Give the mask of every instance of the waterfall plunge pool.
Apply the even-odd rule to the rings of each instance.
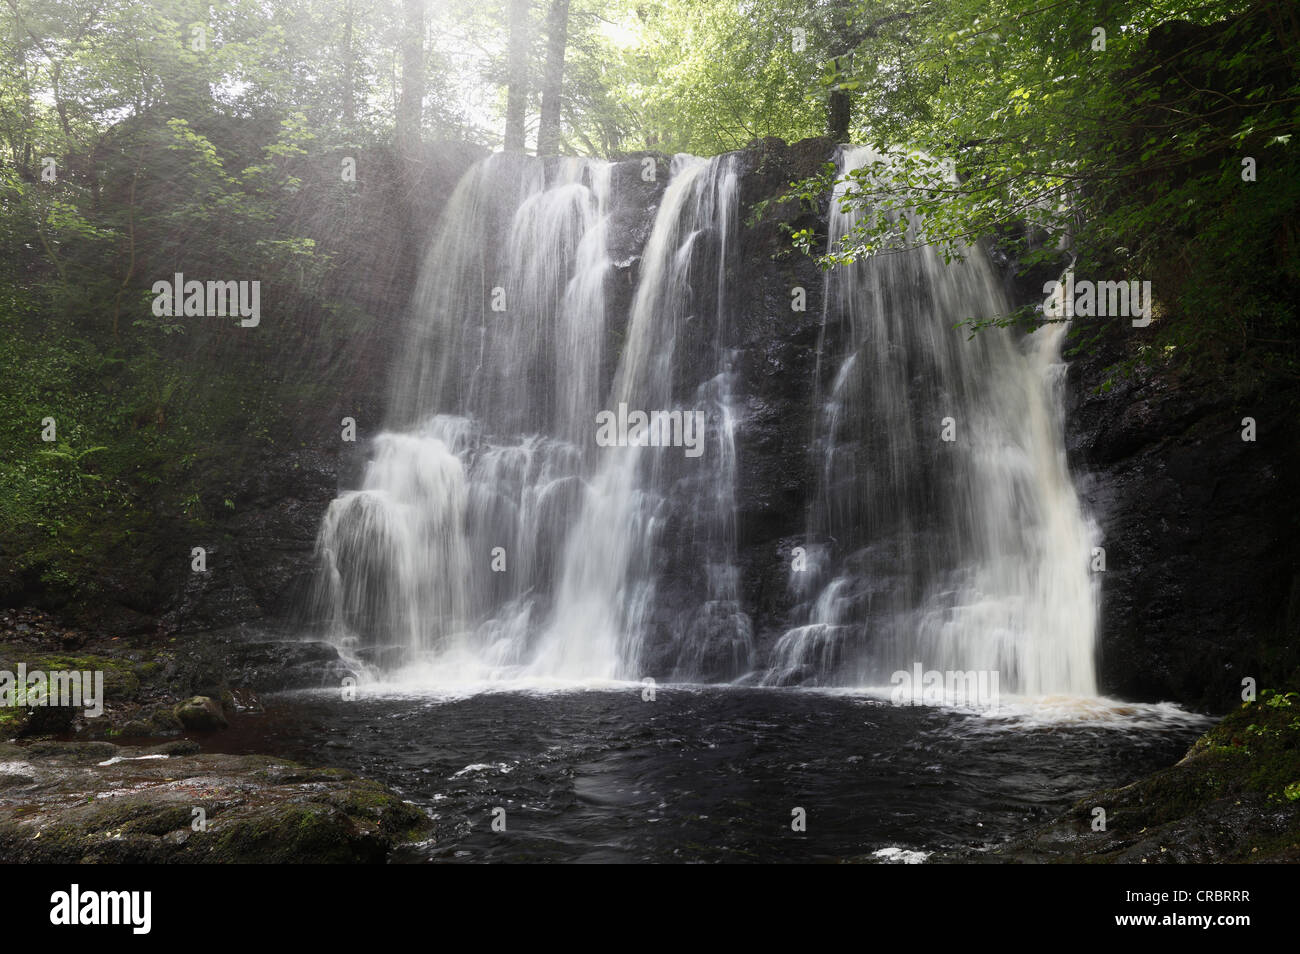
[[[397,861],[644,862],[918,861],[938,850],[991,848],[1027,834],[1091,790],[1128,782],[1177,760],[1209,721],[1170,705],[1137,705],[1096,698],[1005,699],[996,714],[887,704],[888,689],[852,691],[660,685],[648,702],[639,683],[577,689],[502,687],[433,691],[382,683],[359,686],[356,700],[343,702],[337,689],[276,694],[263,699],[265,712],[236,716],[228,731],[204,738],[206,750],[273,754],[311,764],[338,766],[385,783],[430,813],[436,823],[433,841],[398,851]],[[505,831],[492,830],[496,808],[505,808]],[[791,830],[796,808],[806,815],[806,831]]]

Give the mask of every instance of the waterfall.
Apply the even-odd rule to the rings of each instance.
[[[395,374],[388,429],[378,436],[361,486],[332,502],[317,539],[321,569],[316,604],[333,640],[360,655],[415,667],[438,684],[528,677],[572,681],[640,678],[651,661],[679,678],[735,677],[753,668],[752,626],[740,606],[735,550],[733,354],[724,349],[727,272],[732,253],[737,187],[734,157],[675,159],[642,258],[616,364],[609,368],[608,239],[613,163],[563,159],[557,165],[499,153],[473,168],[458,185],[434,234],[415,298],[411,333]],[[598,413],[629,409],[703,424],[697,456],[678,446],[598,446]],[[708,567],[690,611],[666,617],[660,610],[666,527],[688,514],[693,534],[676,559]]]
[[[755,681],[765,685],[882,686],[897,669],[996,671],[1003,687],[1016,693],[1094,695],[1093,646],[1096,595],[1088,567],[1092,533],[1076,497],[1063,454],[1060,325],[1025,335],[992,328],[969,340],[956,321],[1008,311],[998,277],[977,245],[958,263],[946,264],[932,248],[872,257],[828,273],[812,427],[815,481],[807,523],[807,566],[791,570],[792,627],[760,640],[745,604],[739,568],[736,487],[743,419],[742,353],[734,338],[741,155],[674,158],[636,262],[611,262],[612,224],[642,163],[535,159],[498,153],[473,167],[459,183],[435,229],[413,301],[409,334],[394,370],[388,420],[373,442],[361,485],[333,501],[319,529],[316,611],[332,640],[359,659],[429,684],[473,684],[495,680],[585,682],[610,680]],[[840,209],[843,186],[830,207],[831,240],[849,233],[859,212]],[[873,154],[856,148],[841,152],[841,171],[859,169]],[[652,425],[622,430],[639,413]]]
[[[827,273],[824,321],[837,323],[843,354],[821,356],[831,366],[820,396],[815,444],[819,484],[809,520],[808,567],[790,579],[804,622],[779,638],[766,684],[882,685],[898,670],[997,672],[1003,689],[1022,694],[1095,695],[1094,644],[1096,593],[1089,569],[1093,533],[1080,508],[1066,463],[1062,430],[1062,324],[1019,336],[1009,329],[987,328],[970,339],[956,322],[1007,313],[1009,306],[985,253],[971,245],[960,262],[946,263],[932,246],[873,256]],[[830,241],[850,233],[863,209],[842,209],[840,200],[851,185],[841,181],[830,205]],[[853,172],[878,156],[869,148],[843,151],[840,172]]]
[[[748,617],[740,609],[738,575],[734,567],[734,429],[730,398],[731,371],[726,368],[700,386],[688,406],[675,408],[685,414],[698,410],[713,424],[711,440],[695,467],[661,447],[604,448],[601,464],[587,491],[581,516],[565,548],[555,615],[544,636],[540,660],[546,673],[631,678],[643,675],[644,655],[659,609],[658,568],[650,559],[673,512],[689,514],[702,547],[676,561],[705,567],[707,597],[686,617],[669,622],[666,654],[671,673],[680,678],[741,675],[753,665],[752,633]],[[705,161],[679,155],[648,240],[610,403],[648,410],[674,409],[675,359],[689,343],[687,321],[708,317],[713,330],[709,346],[725,363],[726,272],[734,223],[737,181],[734,156]],[[700,301],[694,295],[699,264],[712,273],[712,300]],[[666,489],[678,485],[677,505],[666,498]]]

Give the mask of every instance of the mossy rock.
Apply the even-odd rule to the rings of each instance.
[[[1199,738],[1179,762],[1128,785],[1095,792],[1078,801],[1067,813],[1025,839],[979,857],[948,852],[931,860],[1114,863],[1292,862],[1300,859],[1300,694],[1263,691],[1258,701],[1244,704]],[[1105,809],[1105,830],[1093,831],[1094,810]]]
[[[0,652],[0,669],[16,672],[19,664],[24,663],[29,673],[39,670],[46,673],[65,671],[88,672],[102,672],[105,702],[121,702],[134,700],[139,693],[142,681],[138,663],[123,658],[89,654],[47,653],[34,653],[18,654],[9,646]]]
[[[211,731],[227,727],[228,723],[221,706],[216,700],[206,696],[194,696],[175,707],[174,712],[176,718],[185,728],[197,731]]]
[[[152,749],[123,748],[103,743],[81,744],[43,742],[31,745],[0,744],[0,759],[14,766],[11,785],[0,786],[0,862],[75,863],[249,862],[372,863],[385,862],[394,846],[427,836],[432,826],[425,814],[382,786],[336,769],[315,769],[265,757],[195,753],[191,742],[175,742]]]

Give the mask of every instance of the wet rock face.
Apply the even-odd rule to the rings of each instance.
[[[767,139],[746,150],[740,200],[741,235],[738,269],[745,278],[734,283],[738,296],[731,309],[733,347],[740,349],[738,392],[743,398],[737,433],[738,482],[736,487],[738,548],[743,606],[750,612],[760,657],[787,628],[791,602],[787,587],[793,546],[805,544],[806,508],[814,490],[810,442],[813,428],[815,371],[822,326],[824,275],[811,258],[792,249],[786,226],[825,234],[824,208],[818,216],[792,202],[771,205],[756,214],[754,204],[783,193],[793,181],[816,174],[834,156],[835,146],[829,139],[814,139],[788,146],[779,140]],[[803,288],[803,310],[795,310],[795,288]],[[830,329],[829,347],[835,347],[834,329]]]
[[[291,612],[311,585],[316,534],[322,516],[338,492],[341,471],[355,465],[353,459],[362,453],[360,442],[343,444],[335,432],[313,435],[314,447],[259,453],[258,464],[245,470],[236,492],[237,508],[219,540],[205,546],[207,571],[193,573],[187,560],[172,568],[167,581],[174,588],[161,622],[168,631],[216,628],[262,618],[283,616]]]
[[[193,744],[180,742],[149,749],[98,743],[39,742],[28,745],[0,744],[0,861],[47,863],[326,863],[383,863],[397,844],[426,836],[431,826],[425,814],[382,786],[336,769],[312,769],[270,757],[199,754]]]
[[[788,230],[806,228],[825,234],[825,214],[801,208],[798,202],[771,202],[797,180],[817,174],[836,154],[831,140],[813,139],[790,146],[775,138],[757,141],[734,157],[739,190],[736,226],[728,256],[725,301],[717,302],[712,284],[701,282],[691,303],[698,314],[713,314],[720,306],[723,319],[722,347],[732,356],[736,468],[734,495],[739,601],[710,601],[705,581],[710,569],[694,545],[697,534],[689,523],[697,501],[714,492],[713,485],[682,479],[674,489],[675,501],[660,538],[664,551],[657,586],[655,616],[643,664],[649,671],[685,674],[714,681],[729,681],[752,671],[788,626],[792,602],[787,587],[792,547],[804,543],[806,508],[814,487],[810,446],[815,410],[815,374],[821,337],[824,276],[812,258],[792,249]],[[689,321],[683,334],[698,336],[678,348],[673,390],[687,407],[699,384],[716,375],[711,323]],[[691,273],[712,276],[717,268],[716,244],[699,243]],[[834,330],[828,339],[832,348],[837,344]]]
[[[1300,508],[1293,497],[1300,468],[1300,395],[1294,390],[1264,390],[1255,396],[1229,397],[1214,380],[1177,377],[1170,372],[1143,372],[1141,382],[1116,378],[1113,388],[1100,393],[1111,365],[1131,354],[1144,332],[1120,323],[1104,330],[1100,349],[1071,362],[1068,380],[1067,447],[1083,501],[1099,523],[1106,560],[1099,631],[1101,691],[1140,701],[1171,700],[1221,713],[1241,703],[1242,680],[1250,676],[1261,686],[1278,685],[1296,669],[1300,642]],[[1256,441],[1243,441],[1243,419],[1256,420]]]
[[[347,677],[355,678],[356,674],[341,661],[336,647],[324,641],[280,640],[233,632],[217,637],[221,647],[219,651],[227,670],[226,678],[232,687],[248,689],[260,693],[299,689],[338,688]]]

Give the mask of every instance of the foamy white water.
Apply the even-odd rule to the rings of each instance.
[[[449,690],[611,685],[652,675],[663,682],[725,681],[746,675],[764,685],[871,687],[884,684],[896,668],[997,672],[1002,693],[1021,698],[1095,696],[1096,589],[1087,567],[1094,535],[1073,488],[1062,440],[1062,325],[1023,336],[992,328],[971,339],[955,323],[1008,310],[998,277],[978,246],[960,263],[945,264],[931,248],[867,259],[828,274],[814,434],[818,483],[808,528],[809,571],[790,574],[797,619],[760,660],[735,560],[739,354],[728,337],[739,184],[737,157],[677,157],[644,247],[625,323],[610,312],[610,221],[617,198],[614,164],[579,159],[554,164],[499,154],[471,169],[449,201],[423,269],[409,336],[394,377],[390,428],[375,439],[362,486],[336,499],[321,526],[318,611],[335,643],[386,683]],[[707,420],[705,453],[695,461],[670,448],[596,446],[595,413],[622,405],[647,411],[703,411]],[[674,561],[695,568],[694,589],[664,594],[665,569]],[[831,202],[830,238],[846,235],[858,219]],[[841,169],[856,170],[873,157],[867,149],[848,149]],[[610,327],[622,328],[616,363],[605,350]]]
[[[695,676],[704,654],[729,656],[733,676],[753,668],[752,626],[740,607],[735,551],[733,354],[725,350],[726,269],[735,222],[737,182],[734,157],[678,157],[649,234],[613,379],[604,379],[612,164],[571,159],[549,168],[521,157],[494,156],[467,173],[449,203],[423,270],[411,334],[395,379],[391,430],[379,435],[361,487],[336,499],[323,522],[318,544],[322,570],[316,604],[332,639],[355,658],[439,687],[556,684],[600,685],[639,676],[658,593],[655,551],[675,493],[691,482],[709,492],[687,502],[707,580],[701,603],[670,627],[672,675]],[[623,404],[646,411],[701,412],[707,418],[704,453],[693,463],[676,449],[595,446],[596,412]],[[713,356],[692,400],[682,403],[672,391],[679,353],[702,320]],[[713,270],[708,306],[701,312],[698,292],[701,261]],[[505,246],[493,255],[493,236],[504,232]]]
[[[817,428],[821,483],[809,529],[810,545],[834,539],[834,550],[816,549],[809,580],[792,575],[792,591],[805,594],[805,621],[781,638],[765,681],[771,684],[867,685],[919,663],[927,670],[996,671],[1003,691],[1031,696],[1049,693],[1095,696],[1096,588],[1088,570],[1094,531],[1083,513],[1067,467],[1062,434],[1062,324],[1019,338],[1010,330],[989,328],[969,340],[958,321],[1007,313],[1009,307],[997,276],[981,248],[969,247],[963,262],[945,263],[933,247],[870,257],[827,274],[826,321],[841,326],[845,347],[840,355],[822,354],[822,375],[827,380]],[[831,242],[850,233],[864,210],[842,210],[843,182],[830,206]],[[845,149],[840,171],[853,172],[878,156],[868,148]]]

